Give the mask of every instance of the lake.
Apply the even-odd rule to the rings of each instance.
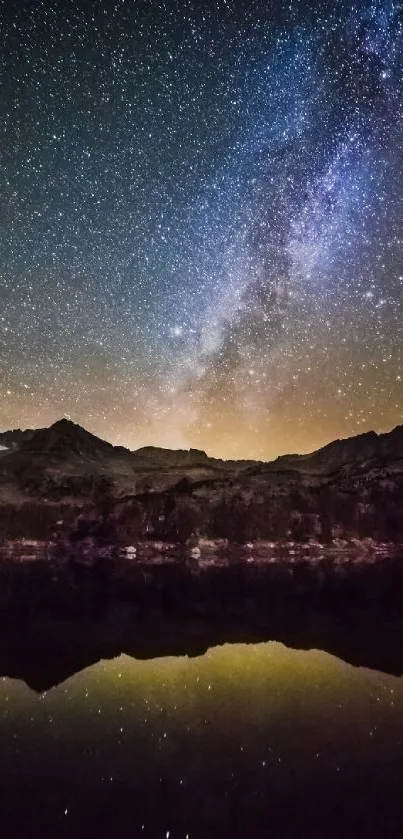
[[[22,679],[8,678],[14,663],[9,659],[7,674],[0,681],[0,725],[1,761],[0,789],[2,837],[149,837],[164,839],[187,839],[281,837],[380,837],[403,836],[403,678],[349,664],[324,651],[291,649],[278,642],[253,644],[225,643],[193,657],[169,656],[139,660],[126,654],[88,666],[46,691],[32,690]]]

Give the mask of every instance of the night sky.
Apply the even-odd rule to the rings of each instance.
[[[403,421],[403,19],[401,6],[391,0],[270,3],[229,0],[84,2],[65,0],[1,2],[0,108],[1,250],[0,275],[0,428],[45,426],[65,415],[112,442],[135,448],[145,444],[203,448],[215,456],[271,458],[283,452],[312,450],[332,439],[371,430],[384,431]]]

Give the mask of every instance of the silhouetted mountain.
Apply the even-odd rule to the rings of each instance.
[[[137,458],[141,458],[160,466],[167,467],[176,466],[187,466],[205,465],[210,459],[204,451],[192,448],[188,450],[172,450],[158,447],[148,446],[136,450],[135,454]]]
[[[111,452],[114,447],[109,443],[92,434],[80,426],[67,419],[62,419],[52,424],[49,428],[39,429],[27,437],[23,437],[19,445],[19,449],[27,454],[41,452],[57,453],[67,457],[72,454],[83,456],[95,457],[106,452]]]
[[[305,539],[361,538],[400,541],[403,537],[401,506],[403,502],[403,425],[383,435],[371,432],[343,440],[337,440],[310,454],[283,456],[272,462],[221,461],[195,449],[174,451],[150,446],[132,452],[104,441],[67,419],[62,419],[48,428],[38,430],[3,432],[0,443],[9,447],[0,453],[0,537],[13,538],[23,535],[49,539],[58,521],[62,521],[65,535],[73,529],[77,536],[99,538],[101,519],[103,538],[112,542],[159,541],[180,543],[219,538],[241,543],[258,540]],[[73,524],[79,516],[80,526]]]
[[[14,449],[20,447],[23,441],[28,441],[33,435],[37,433],[34,429],[30,429],[24,430],[16,429],[3,432],[0,432],[0,445],[1,445],[7,448]]]
[[[403,426],[398,426],[390,432],[379,435],[372,431],[349,438],[335,440],[320,449],[305,455],[292,454],[279,457],[272,465],[288,468],[305,469],[324,469],[328,471],[352,463],[360,463],[377,458],[391,457],[396,458],[403,457]]]

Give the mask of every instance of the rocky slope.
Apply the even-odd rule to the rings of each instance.
[[[312,454],[283,456],[270,463],[247,461],[221,461],[195,449],[177,451],[148,447],[132,452],[99,439],[71,421],[63,419],[46,429],[5,432],[0,436],[0,497],[0,536],[2,540],[26,537],[56,541],[66,539],[76,544],[90,538],[103,543],[163,542],[196,545],[202,540],[227,540],[231,543],[292,539],[298,541],[370,538],[399,542],[403,537],[403,425],[386,434],[368,433],[344,440],[337,440]]]

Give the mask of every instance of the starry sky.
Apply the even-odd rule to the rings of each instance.
[[[0,428],[44,426],[65,415],[112,442],[135,448],[146,444],[203,448],[217,457],[271,458],[285,452],[312,450],[335,438],[370,430],[384,431],[403,421],[403,13],[396,0],[267,3],[254,0],[21,0],[17,3],[0,2],[0,182]]]

